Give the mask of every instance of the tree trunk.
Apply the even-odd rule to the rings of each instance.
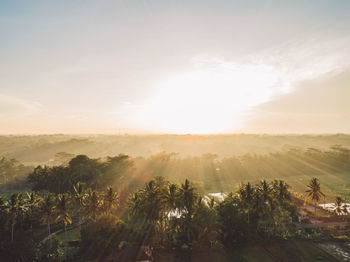
[[[316,202],[314,203],[315,207],[315,217],[316,215]]]
[[[12,221],[11,226],[11,242],[13,242],[14,238],[14,221]]]
[[[33,227],[33,223],[31,221],[30,228],[30,229],[32,241],[34,241]]]
[[[67,260],[67,234],[66,227],[66,223],[64,223],[65,238],[66,243],[65,243],[64,248],[65,250],[64,249],[65,255],[65,260]]]
[[[249,226],[250,223],[250,219],[249,208],[248,211],[248,217],[247,220]]]

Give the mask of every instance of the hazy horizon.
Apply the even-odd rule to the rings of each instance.
[[[224,1],[110,1],[61,1],[57,2],[1,1],[0,6],[0,122],[0,134],[155,134],[327,134],[350,133],[350,110],[348,100],[350,96],[350,1],[313,1]]]

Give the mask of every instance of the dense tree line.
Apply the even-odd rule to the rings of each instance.
[[[125,207],[121,206],[118,193],[111,187],[95,190],[81,182],[76,183],[68,193],[14,193],[7,197],[0,197],[0,252],[15,261],[60,261],[67,258],[62,256],[67,252],[59,241],[50,234],[59,230],[66,232],[67,226],[71,224],[80,228],[81,238],[79,245],[79,256],[82,261],[89,260],[103,261],[115,253],[120,243],[124,242],[128,246],[151,245],[157,249],[168,248],[231,248],[250,243],[276,239],[287,239],[305,237],[308,233],[296,228],[295,223],[298,219],[297,209],[291,200],[290,186],[282,180],[274,180],[270,182],[263,180],[254,185],[248,182],[240,184],[239,188],[220,199],[201,193],[195,184],[186,179],[183,183],[170,182],[163,177],[157,177],[145,183],[143,187],[130,194]],[[312,179],[308,186],[311,199],[320,194],[320,186],[317,179]],[[122,207],[123,212],[117,212]]]
[[[109,157],[104,162],[99,159],[93,159],[83,155],[78,155],[70,160],[67,166],[66,165],[52,166],[54,167],[44,166],[45,167],[40,166],[36,167],[33,172],[28,175],[28,182],[32,185],[32,189],[35,191],[45,190],[56,193],[63,193],[72,191],[72,185],[73,185],[79,182],[85,183],[89,187],[96,189],[102,188],[113,183],[124,175],[128,168],[132,166],[132,162],[127,155],[119,155],[115,157]]]
[[[141,219],[145,232],[149,233],[150,242],[160,245],[180,246],[185,243],[189,245],[208,246],[215,246],[220,238],[228,247],[234,243],[243,243],[251,238],[256,239],[260,236],[264,238],[276,236],[282,237],[288,232],[288,228],[292,225],[292,220],[296,218],[296,208],[291,202],[287,184],[281,180],[270,183],[265,180],[253,187],[250,183],[242,184],[237,192],[230,193],[223,202],[218,202],[213,198],[200,195],[192,183],[187,180],[181,185],[170,183],[162,178],[157,178],[147,183],[144,188],[134,193],[129,201],[129,210],[133,219]]]
[[[117,193],[110,187],[104,191],[96,192],[91,189],[83,190],[82,184],[78,183],[74,188],[74,193],[64,194],[55,194],[50,192],[43,194],[32,192],[24,194],[20,193],[14,193],[8,197],[0,197],[0,257],[5,257],[14,261],[34,261],[38,255],[35,252],[39,244],[43,247],[45,235],[50,237],[46,241],[51,241],[52,228],[56,231],[60,229],[66,231],[66,227],[75,219],[75,224],[78,225],[92,221],[96,221],[96,218],[102,215],[106,216],[110,216],[118,204],[119,199]],[[48,261],[57,261],[55,260],[45,260]],[[57,250],[53,250],[58,254]]]

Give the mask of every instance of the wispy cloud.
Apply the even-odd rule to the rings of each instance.
[[[322,37],[310,37],[307,39],[287,42],[279,47],[274,47],[255,54],[246,59],[255,63],[264,63],[278,68],[284,78],[293,83],[298,81],[314,79],[328,73],[346,69],[350,64],[350,37],[346,36],[332,39],[326,39]]]
[[[41,111],[43,107],[41,103],[34,101],[21,98],[7,95],[3,94],[0,94],[0,114],[3,116],[10,115],[12,116],[17,114],[24,115],[29,115],[40,112]]]

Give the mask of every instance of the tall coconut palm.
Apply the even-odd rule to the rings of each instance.
[[[119,198],[117,193],[115,192],[114,192],[112,187],[108,187],[106,191],[103,196],[103,204],[102,208],[104,213],[107,214],[111,213],[112,209],[116,208],[118,204]]]
[[[80,225],[81,227],[81,220],[83,204],[84,198],[86,195],[84,189],[84,184],[79,182],[75,185],[73,185],[74,195],[73,195],[76,202],[78,206],[79,226]]]
[[[194,188],[188,179],[186,179],[184,184],[181,184],[180,190],[179,191],[180,207],[182,214],[184,217],[183,223],[184,223],[183,227],[186,234],[188,243],[191,243],[191,226],[193,218],[193,214],[195,209],[195,204],[198,198],[198,196]]]
[[[21,193],[13,193],[10,197],[9,201],[8,202],[9,212],[11,223],[11,242],[13,242],[14,238],[14,227],[19,217],[22,213],[24,209],[24,205],[23,196]]]
[[[30,228],[32,232],[32,230],[36,212],[38,209],[41,199],[35,192],[31,192],[31,193],[26,192],[27,197],[25,201],[25,204],[27,208],[27,212],[26,213],[28,218],[30,222]]]
[[[84,200],[83,208],[84,212],[84,216],[86,219],[90,219],[94,221],[96,220],[96,219],[99,215],[101,211],[101,203],[99,195],[96,191],[92,191],[90,190],[87,194]]]
[[[51,231],[51,224],[55,221],[56,217],[55,208],[56,210],[55,200],[54,196],[50,193],[49,193],[45,195],[42,202],[41,203],[40,207],[42,215],[42,218],[43,222],[47,224],[48,230],[48,234],[50,237]]]
[[[173,211],[178,207],[179,197],[179,189],[177,185],[175,184],[170,184],[167,188],[164,195],[164,199],[166,207],[166,211],[167,213]]]
[[[324,196],[325,195],[321,192],[319,180],[316,178],[312,178],[307,186],[310,189],[306,190],[307,196],[308,197],[314,202],[315,208],[315,213],[316,215],[316,210],[317,204],[322,196]]]
[[[157,187],[154,179],[146,184],[144,188],[136,192],[130,197],[128,202],[130,213],[137,221],[138,219],[138,224],[146,234],[145,239],[152,242],[156,239],[157,235],[156,228],[157,223],[160,218],[160,211],[159,198],[157,194]]]
[[[141,202],[141,198],[139,197],[140,193],[141,192],[136,192],[132,194],[131,195],[128,199],[129,214],[132,216],[134,216],[138,214],[138,210],[140,209]]]
[[[192,185],[188,179],[186,179],[184,184],[181,184],[181,186],[179,192],[180,199],[182,203],[182,206],[187,214],[191,215],[195,202],[196,201],[198,197],[195,191],[195,189]]]
[[[252,208],[254,199],[255,191],[254,186],[253,188],[249,181],[247,184],[241,184],[241,185],[238,191],[238,195],[240,202],[240,203],[245,210],[246,208],[247,214],[247,222],[249,225],[250,221],[250,209]]]
[[[257,191],[258,189],[258,194],[262,201],[266,204],[271,204],[272,198],[272,189],[270,185],[266,180],[262,180],[258,186]]]
[[[67,198],[65,194],[58,194],[56,200],[56,216],[57,214],[56,221],[61,221],[64,225],[65,234],[66,236],[66,228],[67,224],[71,224],[72,222],[68,209],[68,202]]]
[[[173,184],[166,185],[164,192],[162,196],[163,201],[163,217],[162,221],[163,223],[161,228],[162,230],[162,236],[168,235],[167,236],[169,241],[171,241],[173,234],[172,220],[175,217],[179,214],[179,188],[177,184]]]
[[[140,198],[140,203],[143,210],[142,212],[148,224],[148,236],[152,242],[157,241],[162,244],[164,234],[165,226],[164,221],[165,223],[166,203],[165,194],[168,183],[164,178],[160,177],[156,177],[156,178],[147,183],[145,187],[139,196]]]
[[[287,200],[291,200],[290,199],[289,185],[285,182],[282,180],[274,180],[272,184],[272,190],[276,199],[279,201]]]

